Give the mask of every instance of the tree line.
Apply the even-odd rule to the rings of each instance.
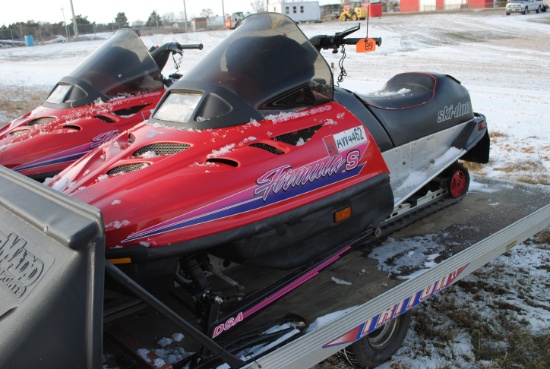
[[[22,40],[25,35],[33,35],[36,39],[45,40],[55,37],[59,35],[69,38],[74,37],[73,23],[72,19],[65,24],[62,22],[55,23],[43,22],[38,22],[31,20],[24,22],[18,22],[7,25],[0,26],[0,39]],[[113,31],[117,29],[130,27],[129,21],[124,12],[119,12],[111,23],[98,23],[90,21],[87,16],[75,15],[74,19],[78,27],[79,34]],[[136,21],[132,22],[132,27],[148,27],[159,28],[166,25],[170,25],[176,21],[176,17],[172,12],[162,17],[154,10],[150,15],[146,22],[140,21]]]

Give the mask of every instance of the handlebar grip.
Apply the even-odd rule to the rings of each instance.
[[[197,49],[201,50],[203,49],[203,45],[202,43],[200,44],[185,44],[187,45],[178,44],[178,45],[182,50],[187,49]]]
[[[347,38],[343,40],[343,43],[347,45],[355,45],[361,40],[366,39],[364,38]],[[375,40],[377,46],[381,46],[382,40],[379,36],[378,38],[371,38]]]

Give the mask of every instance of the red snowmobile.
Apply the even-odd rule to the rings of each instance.
[[[165,44],[149,52],[136,33],[128,28],[116,32],[112,37],[86,59],[73,71],[59,81],[50,93],[43,105],[5,125],[0,130],[0,164],[40,181],[51,177],[88,152],[115,137],[120,133],[147,119],[165,91],[165,85],[169,85],[182,75],[175,74],[169,78],[163,79],[161,72],[171,54],[182,54],[183,49],[198,48],[202,49],[202,45],[181,45],[175,42]]]
[[[486,163],[489,155],[489,137],[484,116],[473,111],[468,91],[455,79],[447,75],[421,72],[398,74],[388,81],[382,93],[365,96],[334,86],[333,73],[319,50],[366,43],[364,38],[345,38],[359,27],[329,36],[316,36],[309,40],[292,20],[282,14],[266,13],[249,16],[193,69],[169,88],[150,118],[75,162],[50,183],[51,187],[102,210],[107,238],[106,257],[138,282],[156,292],[173,287],[174,281],[190,290],[207,335],[215,338],[314,276],[321,269],[338,259],[350,246],[391,232],[394,228],[461,199],[468,190],[469,178],[467,169],[458,163],[458,159]],[[234,263],[289,270],[292,276],[248,298],[241,285],[224,274],[223,268]],[[215,276],[228,283],[228,291],[215,291],[210,285]]]

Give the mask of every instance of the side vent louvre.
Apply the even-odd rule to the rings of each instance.
[[[271,153],[277,155],[281,155],[285,153],[281,150],[273,146],[263,143],[254,143],[249,145],[250,146],[265,150]]]
[[[124,109],[119,109],[121,110],[114,111],[114,115],[115,114],[119,116],[125,116],[132,115],[137,113],[143,109],[148,106],[147,104],[145,105],[140,105]]]
[[[23,134],[30,132],[30,129],[21,129],[13,131],[8,134],[9,137],[15,136]]]
[[[111,176],[119,174],[132,172],[135,171],[140,170],[150,165],[147,163],[134,163],[132,164],[123,165],[110,169],[107,173],[108,176]]]
[[[81,127],[76,125],[65,125],[64,124],[63,129],[74,131],[80,131],[81,129]]]
[[[285,134],[278,136],[273,138],[274,140],[286,143],[291,145],[298,146],[302,145],[308,141],[316,132],[318,130],[322,127],[322,125],[318,125],[303,129],[298,131]]]
[[[140,157],[148,153],[152,156],[163,156],[172,155],[186,150],[191,147],[189,144],[177,143],[156,143],[152,144],[139,148],[131,155],[135,157]]]
[[[116,121],[109,117],[102,115],[97,115],[93,117],[100,120],[101,120],[107,123],[115,123]]]
[[[206,162],[220,164],[226,165],[234,167],[238,167],[239,163],[235,161],[230,159],[220,158],[209,158],[211,159],[207,159]]]
[[[26,126],[33,126],[42,124],[47,123],[56,119],[55,117],[41,117],[43,118],[38,118],[27,123]]]

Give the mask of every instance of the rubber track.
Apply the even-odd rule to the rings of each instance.
[[[379,227],[383,234],[378,238],[387,236],[412,224],[447,207],[459,202],[465,197],[452,198],[447,195],[440,197],[433,201],[423,206],[419,206],[410,211],[383,224]]]

